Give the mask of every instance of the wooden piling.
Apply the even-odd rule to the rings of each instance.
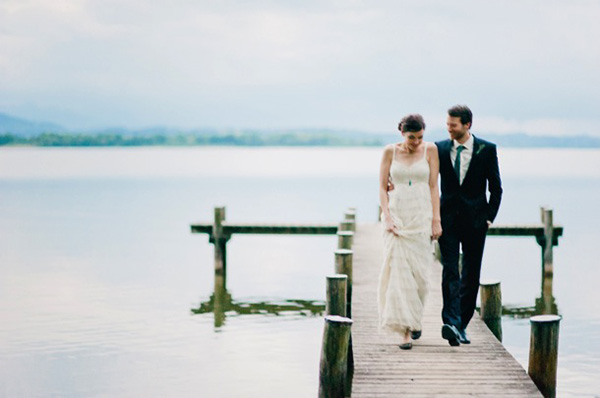
[[[344,317],[346,316],[346,288],[348,279],[347,275],[334,275],[326,277],[326,315],[338,315]]]
[[[544,229],[544,244],[542,248],[543,252],[543,277],[552,276],[553,274],[553,252],[554,238],[553,215],[553,210],[549,208],[541,207],[542,217],[542,221]]]
[[[492,280],[481,281],[480,286],[480,298],[481,302],[480,311],[480,316],[490,330],[496,337],[500,341],[502,341],[502,327],[501,322],[502,310],[501,287],[500,281]]]
[[[354,232],[355,230],[355,221],[351,220],[344,220],[342,221],[341,221],[339,226],[338,231],[350,231]]]
[[[346,317],[351,318],[352,287],[352,259],[353,251],[345,249],[339,249],[334,252],[335,254],[335,270],[336,274],[347,275],[346,298],[346,308],[347,306]]]
[[[353,250],[339,249],[335,251],[335,273],[340,274],[347,275],[346,292],[346,317],[352,319],[352,285],[353,265],[352,261],[353,257]],[[352,336],[350,336],[349,340],[347,372],[347,379],[351,380],[354,373],[354,359],[352,341]],[[346,391],[348,397],[350,394],[351,385],[348,385]]]
[[[333,315],[327,315],[325,318],[325,324],[322,344],[320,364],[319,391],[319,398],[344,398],[349,390],[348,371],[348,355],[350,335],[352,320],[344,317]]]
[[[351,231],[339,231],[337,232],[338,240],[338,249],[351,249],[352,247],[354,233]]]
[[[543,205],[540,209],[541,219],[544,233],[536,238],[541,247],[542,253],[541,293],[540,300],[542,314],[556,314],[553,296],[553,246],[558,244],[558,238],[556,233],[556,229],[553,223],[553,210]]]
[[[223,223],[226,217],[226,211],[225,207],[214,207],[214,220],[211,239],[210,239],[214,244],[214,259],[215,275],[223,276],[223,285],[226,289],[226,244],[227,240],[223,232]]]
[[[545,398],[552,398],[556,397],[556,380],[558,349],[559,327],[562,317],[558,315],[541,315],[530,318],[531,328],[529,358],[528,373]]]
[[[356,221],[356,213],[353,211],[350,210],[346,211],[344,215],[344,219],[347,220]]]

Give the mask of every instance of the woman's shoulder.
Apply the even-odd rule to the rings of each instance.
[[[390,154],[394,152],[394,151],[397,146],[396,142],[391,144],[387,144],[384,148],[384,152],[385,154],[390,153]]]
[[[437,146],[435,143],[431,142],[424,142],[426,141],[422,142],[425,144],[426,151],[430,154],[437,154],[438,150]]]

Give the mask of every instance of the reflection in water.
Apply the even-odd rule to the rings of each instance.
[[[552,293],[553,279],[553,274],[543,274],[542,281],[542,287],[541,296],[536,299],[536,315],[546,314],[558,315],[558,308],[556,304],[555,299]]]
[[[542,281],[542,287],[541,296],[535,299],[535,305],[527,307],[519,307],[503,306],[502,314],[514,318],[528,318],[537,315],[559,315],[559,313],[555,298],[552,293],[552,287],[553,279],[552,275],[546,275]]]
[[[547,296],[542,295],[541,297],[536,298],[535,315],[559,315],[558,308],[554,296],[549,295]]]
[[[321,316],[325,310],[325,302],[321,301],[301,300],[264,300],[252,302],[238,302],[233,300],[231,295],[224,286],[224,281],[222,276],[215,275],[215,290],[208,301],[200,303],[200,307],[191,309],[192,313],[197,314],[214,313],[214,324],[215,328],[219,328],[223,326],[226,319],[226,315],[245,315],[260,314],[264,315],[269,314],[273,315],[292,314],[306,316]]]
[[[314,300],[296,300],[290,299],[280,300],[276,299],[241,302],[233,300],[231,295],[224,286],[224,278],[220,275],[215,275],[215,290],[208,301],[200,303],[200,307],[191,309],[192,313],[199,314],[214,313],[214,325],[217,329],[223,326],[227,315],[252,315],[256,314],[271,315],[293,314],[307,316],[322,316],[325,310],[325,302]],[[540,297],[536,298],[534,306],[514,306],[506,305],[502,307],[502,315],[517,319],[525,319],[536,315],[559,314],[558,307],[552,293],[552,276],[546,276],[543,281],[543,289]]]

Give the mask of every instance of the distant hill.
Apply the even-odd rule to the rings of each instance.
[[[500,146],[507,147],[536,147],[543,148],[600,148],[600,138],[585,135],[571,136],[532,136],[520,133],[522,134],[498,135],[489,135],[482,137],[496,143]]]
[[[81,132],[70,131],[60,125],[44,122],[34,122],[0,113],[0,145],[65,146],[148,146],[153,145],[176,146],[219,145],[236,146],[380,146],[402,140],[399,133],[376,134],[353,130],[313,129],[259,130],[255,129],[220,129],[208,128],[187,130],[167,127],[154,127],[138,129],[129,129],[117,127]],[[593,137],[585,135],[575,136],[533,136],[525,134],[487,134],[483,132],[475,132],[478,136],[493,142],[502,147],[600,148],[600,137]],[[448,138],[446,131],[439,129],[426,132],[425,140],[432,142]]]
[[[11,134],[18,137],[33,137],[45,133],[57,133],[66,132],[65,128],[57,124],[46,122],[34,122],[19,118],[14,117],[0,112],[0,134]]]

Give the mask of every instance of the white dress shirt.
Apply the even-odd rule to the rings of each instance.
[[[471,133],[469,138],[464,144],[460,144],[455,140],[453,140],[453,144],[450,150],[450,156],[453,168],[454,167],[457,151],[458,145],[463,145],[464,149],[461,151],[460,170],[460,184],[462,184],[467,172],[473,153],[474,139]]]

